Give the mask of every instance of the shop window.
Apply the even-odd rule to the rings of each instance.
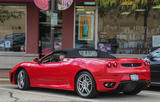
[[[75,19],[76,17],[75,26],[75,48],[95,48],[95,20],[96,10],[96,6],[94,5],[92,6],[84,5],[84,2],[77,2],[76,5],[76,14]]]
[[[138,11],[138,10],[134,12],[126,11],[128,12],[122,12],[117,9],[109,10],[103,10],[99,9],[98,30],[98,49],[109,53],[126,54],[142,54],[149,53],[149,51],[158,47],[160,47],[160,18],[160,9],[151,9],[147,15],[144,9],[144,11]]]
[[[40,45],[39,52],[40,53],[40,57],[50,52],[51,50],[51,46],[50,39],[51,41],[50,30],[51,30],[50,23],[50,15],[49,11],[46,11],[40,10],[40,19],[39,17],[40,23],[40,27],[39,25],[40,29],[40,39],[39,37],[40,43],[39,41]]]
[[[26,31],[25,33],[26,28],[25,30],[26,25],[25,20],[26,22],[26,6],[17,6],[19,5],[14,6],[8,5],[10,6],[6,5],[0,5],[0,52],[24,52],[25,50],[25,37]]]
[[[40,13],[40,19],[39,17],[40,23],[40,39],[39,37],[40,42],[40,46],[39,50],[40,56],[41,57],[47,54],[52,51],[52,48],[51,47],[53,44],[51,44],[51,40],[52,40],[51,36],[51,28],[53,21],[52,23],[51,16],[51,12],[47,11],[45,11],[41,10]],[[62,48],[62,12],[60,11],[58,11],[56,12],[57,16],[57,25],[54,25],[54,29],[53,28],[52,30],[54,30],[54,42],[53,41],[54,45],[54,50],[58,50]]]

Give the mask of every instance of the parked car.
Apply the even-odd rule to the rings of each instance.
[[[158,86],[156,85],[160,86],[160,48],[157,49],[151,52],[147,55],[140,59],[150,62],[151,77],[151,85],[154,86]]]
[[[25,46],[25,34],[21,34],[20,32],[20,34],[16,33],[13,34],[4,36],[4,37],[0,39],[0,50],[3,50],[8,49],[10,51],[21,51],[21,47],[24,46]]]
[[[35,57],[34,62],[24,62],[17,65],[10,71],[10,82],[17,85],[19,89],[25,90],[31,87],[39,87],[68,90],[76,91],[79,96],[86,98],[95,97],[98,92],[115,91],[122,92],[128,95],[134,95],[138,93],[146,87],[150,85],[150,71],[149,64],[143,60],[132,58],[117,58],[104,52],[92,49],[67,49],[55,51],[48,55],[39,59]]]

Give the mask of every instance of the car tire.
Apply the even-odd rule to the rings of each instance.
[[[96,83],[93,77],[90,73],[86,71],[84,71],[80,72],[76,77],[75,82],[75,89],[78,95],[84,98],[93,98],[97,96]]]
[[[145,87],[144,85],[139,85],[141,84],[137,85],[134,89],[135,90],[127,91],[122,92],[127,95],[135,95],[141,92]]]
[[[22,90],[26,90],[30,88],[30,83],[28,75],[26,71],[26,70],[23,69],[19,71],[17,77],[17,84],[18,88]]]

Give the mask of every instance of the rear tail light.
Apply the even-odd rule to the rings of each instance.
[[[107,65],[108,69],[109,68],[111,67],[111,63],[109,62]]]
[[[117,65],[117,62],[114,62],[113,65],[115,67],[117,67],[118,63]]]
[[[118,63],[116,62],[113,63],[109,62],[107,64],[108,69],[109,67],[110,69],[113,65],[113,67],[117,67]]]

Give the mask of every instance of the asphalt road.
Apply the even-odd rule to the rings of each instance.
[[[133,96],[131,96],[120,94],[117,95],[108,93],[101,93],[97,98],[91,99],[87,99],[81,98],[75,94],[76,93],[70,91],[56,90],[51,89],[37,88],[33,88],[27,91],[22,91],[18,89],[17,88],[16,86],[12,85],[0,85],[0,102],[160,102],[160,87],[142,91],[142,92],[137,95]]]

